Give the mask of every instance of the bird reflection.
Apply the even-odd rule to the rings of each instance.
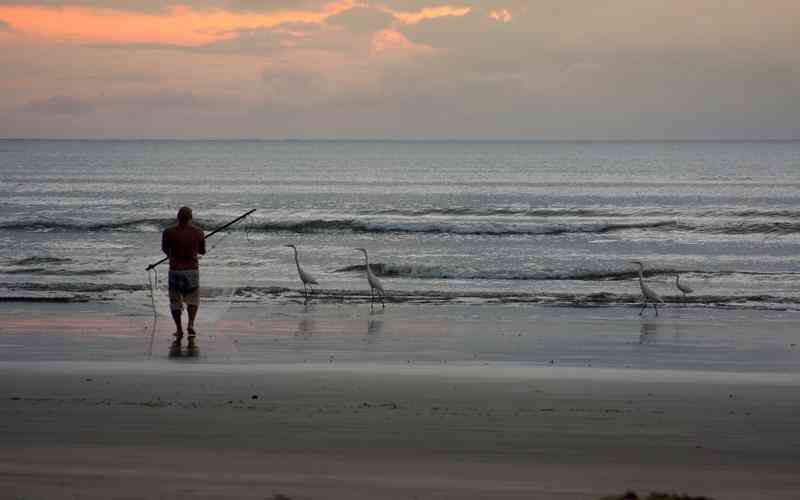
[[[658,339],[664,341],[669,334],[672,334],[675,343],[679,343],[684,336],[683,330],[686,325],[676,321],[669,323],[663,323],[655,321],[645,321],[641,323],[639,343],[653,343]]]
[[[649,321],[643,321],[640,328],[640,333],[639,342],[643,344],[646,343],[654,343],[659,333],[664,333],[664,325],[661,323]]]
[[[295,335],[296,338],[307,340],[311,338],[315,327],[315,320],[308,318],[304,318],[298,321],[298,326]]]
[[[382,309],[377,311],[373,311],[370,315],[370,319],[368,320],[367,325],[366,342],[371,344],[376,342],[378,338],[382,333],[384,325],[383,319],[376,317],[382,315],[383,311]]]

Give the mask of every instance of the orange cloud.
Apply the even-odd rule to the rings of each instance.
[[[513,17],[511,13],[508,9],[502,9],[498,10],[494,10],[489,13],[489,17],[493,20],[506,23],[512,21]]]
[[[234,37],[237,30],[245,29],[266,28],[290,22],[322,23],[325,18],[352,7],[353,0],[342,0],[327,5],[320,11],[279,11],[272,13],[248,13],[219,10],[196,10],[184,5],[179,5],[161,13],[147,13],[124,11],[107,8],[67,7],[9,6],[0,6],[0,18],[17,31],[31,35],[52,38],[111,43],[157,43],[196,46]]]
[[[422,21],[430,19],[434,19],[442,17],[461,17],[471,13],[471,7],[440,6],[438,7],[428,7],[416,12],[400,12],[388,10],[396,19],[406,24],[416,24]]]
[[[410,51],[415,50],[422,51],[431,49],[424,46],[414,44],[398,31],[391,29],[386,29],[375,34],[372,38],[372,44],[371,48],[374,53],[380,53],[393,50],[397,50]]]

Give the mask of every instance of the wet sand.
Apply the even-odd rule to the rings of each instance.
[[[800,438],[796,431],[799,375],[794,371],[753,369],[742,361],[740,370],[721,370],[712,323],[673,313],[668,331],[654,330],[647,343],[634,334],[640,322],[612,312],[581,311],[570,321],[558,311],[540,309],[538,326],[522,330],[530,314],[482,306],[465,315],[435,307],[384,312],[382,328],[368,328],[375,315],[318,309],[311,312],[299,306],[265,322],[256,316],[275,312],[234,311],[206,329],[200,358],[171,360],[166,355],[167,334],[158,333],[152,358],[146,356],[149,337],[137,320],[96,310],[66,316],[63,309],[31,315],[24,307],[0,313],[0,489],[11,498],[271,498],[278,493],[294,498],[534,498],[592,499],[629,490],[682,492],[721,499],[796,498],[800,488]],[[763,325],[760,340],[738,340],[738,344],[771,345],[791,362],[791,318],[728,318],[716,315],[729,339],[736,336],[729,324]],[[575,331],[575,321],[607,343],[606,350],[625,345],[640,360],[632,366],[594,346],[591,357],[564,337]],[[690,370],[672,359],[677,345],[680,356],[709,361]]]

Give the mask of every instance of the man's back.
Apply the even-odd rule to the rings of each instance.
[[[162,250],[169,256],[170,270],[190,270],[199,268],[198,254],[206,254],[204,232],[190,223],[186,224],[179,224],[170,227],[164,231],[162,238]]]

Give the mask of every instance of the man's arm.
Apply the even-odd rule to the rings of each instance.
[[[200,240],[198,249],[198,253],[205,256],[206,250],[205,235],[204,235],[203,231],[198,229],[200,233]]]
[[[162,233],[162,243],[161,245],[163,253],[167,254],[169,257],[169,247],[167,234],[168,234],[166,230]]]

